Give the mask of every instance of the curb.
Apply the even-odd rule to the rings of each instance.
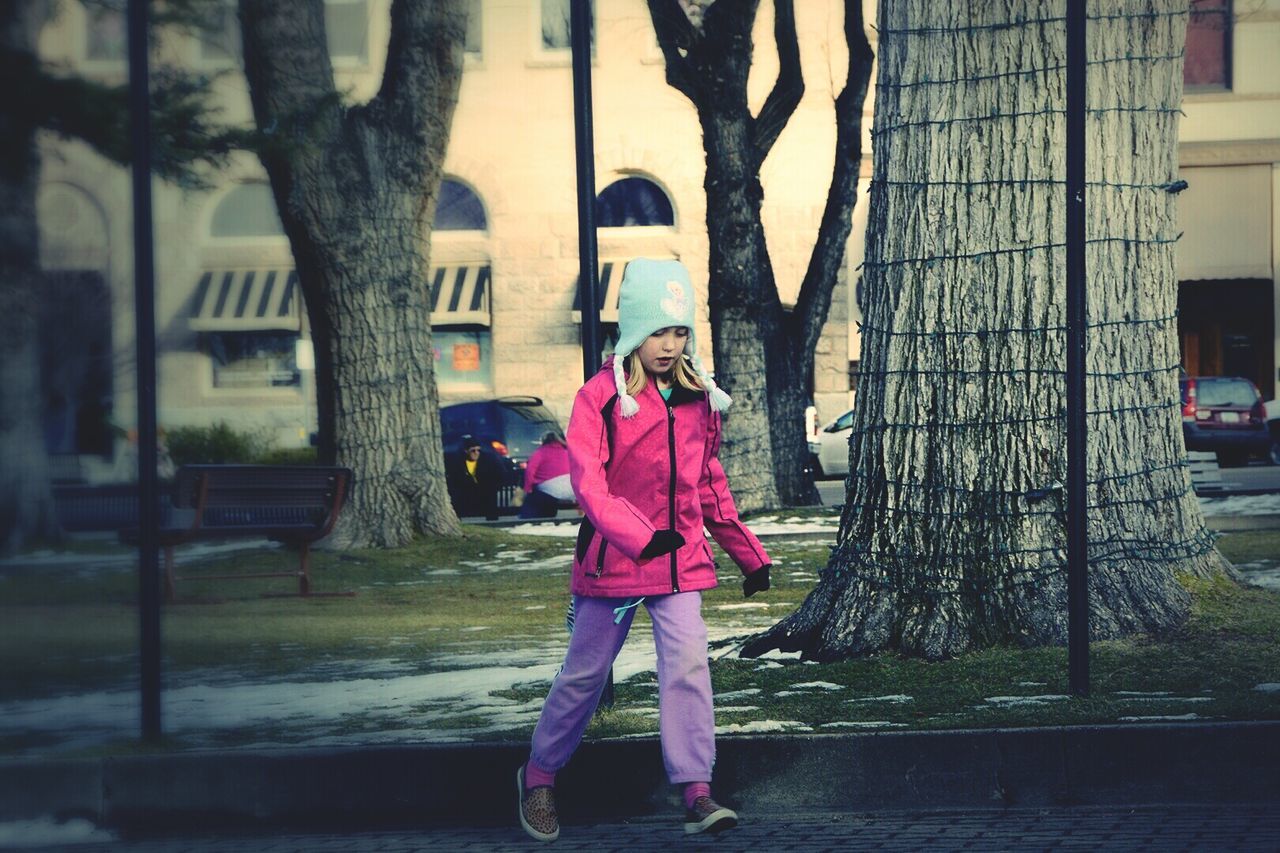
[[[753,813],[886,811],[1058,806],[1238,803],[1280,803],[1280,721],[1202,724],[1109,726],[769,737],[729,736],[720,738],[715,785],[719,800]],[[508,824],[514,821],[511,780],[529,748],[523,744],[419,745],[335,749],[226,751],[80,760],[0,762],[0,820],[80,816],[122,831],[224,831],[230,828],[369,828]],[[667,783],[656,738],[586,742],[557,780],[561,814],[571,824],[678,812],[676,790]]]

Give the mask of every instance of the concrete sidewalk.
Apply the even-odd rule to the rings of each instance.
[[[665,817],[604,824],[564,824],[559,841],[549,847],[528,839],[513,821],[504,827],[241,836],[179,836],[49,848],[77,853],[105,850],[141,853],[218,853],[225,851],[324,853],[328,851],[472,851],[550,850],[557,851],[668,851],[673,849],[729,851],[1017,851],[1072,850],[1123,853],[1130,851],[1226,851],[1272,853],[1280,847],[1280,812],[1266,805],[1217,805],[1188,807],[994,809],[941,812],[904,812],[869,814],[743,814],[741,826],[717,837],[683,836],[677,812]],[[510,803],[498,803],[514,815],[514,796]]]
[[[1117,726],[719,738],[715,785],[718,798],[748,814],[861,814],[887,811],[1138,806],[1280,804],[1280,721],[1239,723]],[[527,744],[469,745],[292,750],[238,750],[78,760],[0,762],[0,821],[75,815],[120,832],[339,831],[456,826],[510,825],[515,769],[527,754]],[[666,782],[657,741],[648,738],[585,743],[557,781],[565,824],[586,824],[653,818],[665,821],[680,811],[676,793]]]

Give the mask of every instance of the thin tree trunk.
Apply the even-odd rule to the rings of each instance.
[[[60,533],[51,490],[47,452],[43,441],[43,395],[41,390],[39,324],[43,294],[38,257],[39,241],[36,205],[39,159],[35,141],[36,128],[19,118],[20,110],[4,108],[0,94],[0,553],[13,552],[29,541],[55,539]],[[24,0],[0,6],[0,63],[35,65],[36,38],[50,11],[44,0]],[[16,76],[16,68],[8,69],[4,77]]]
[[[462,45],[469,5],[463,0],[425,4],[397,1],[392,8],[392,34],[381,92],[372,102],[346,108],[334,90],[324,34],[322,4],[241,0],[246,65],[258,126],[276,139],[262,154],[285,229],[291,241],[317,348],[317,389],[321,455],[354,468],[356,486],[334,538],[338,544],[388,547],[404,544],[417,532],[456,535],[461,531],[445,485],[427,286],[429,228],[462,72]]]
[[[797,612],[746,645],[745,656],[780,647],[826,661],[889,649],[936,659],[995,644],[1052,644],[1066,640],[1064,365],[1065,361],[1064,1],[1023,2],[976,12],[969,5],[921,0],[885,0],[880,9],[880,72],[873,139],[875,164],[864,271],[863,365],[850,452],[850,485],[835,549],[817,587]],[[1088,159],[1090,634],[1096,639],[1167,630],[1186,618],[1190,597],[1177,575],[1207,575],[1230,568],[1214,550],[1185,468],[1178,405],[1173,254],[1177,135],[1186,4],[1157,0],[1122,16],[1109,8],[1089,23]]]

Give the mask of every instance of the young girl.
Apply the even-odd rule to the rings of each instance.
[[[770,560],[757,538],[740,522],[717,455],[721,439],[721,413],[732,401],[707,375],[697,355],[694,336],[694,294],[687,271],[680,262],[637,259],[626,266],[619,299],[619,339],[613,358],[577,392],[567,433],[572,487],[585,516],[578,534],[571,581],[575,622],[564,665],[554,680],[533,736],[530,758],[517,772],[521,826],[535,839],[553,842],[559,833],[554,797],[554,774],[568,762],[594,712],[608,674],[642,602],[651,616],[657,657],[662,752],[669,782],[683,786],[687,833],[715,832],[735,826],[738,815],[712,800],[709,786],[715,754],[713,713],[706,630],[700,614],[701,591],[716,586],[716,573],[704,526],[744,573],[744,595],[768,589]]]

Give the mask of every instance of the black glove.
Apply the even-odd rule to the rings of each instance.
[[[767,591],[770,587],[770,581],[769,570],[772,564],[768,564],[755,571],[745,576],[742,584],[744,597],[748,598],[757,592]]]
[[[685,545],[685,539],[677,531],[670,529],[663,529],[655,532],[652,538],[640,554],[640,559],[649,559],[674,552]]]

